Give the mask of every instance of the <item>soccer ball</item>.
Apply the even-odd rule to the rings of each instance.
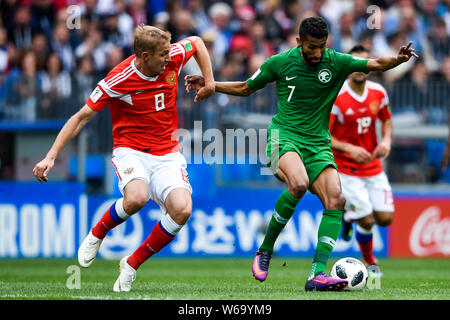
[[[359,260],[351,257],[347,257],[339,260],[333,265],[331,272],[331,277],[336,278],[344,279],[348,281],[348,285],[344,290],[362,290],[366,285],[368,277],[368,272],[364,264]]]

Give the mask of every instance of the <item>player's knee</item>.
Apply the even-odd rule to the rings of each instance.
[[[138,211],[143,208],[146,204],[148,200],[148,195],[147,195],[143,193],[134,193],[136,194],[128,195],[128,197],[124,197],[124,201],[123,203],[124,209],[127,213],[132,214]]]
[[[393,213],[391,214],[386,214],[380,217],[377,217],[376,220],[377,225],[382,226],[388,226],[392,223],[393,219]]]
[[[358,219],[358,224],[363,228],[367,230],[371,230],[375,222],[373,215],[369,215],[365,217],[359,220]]]
[[[170,211],[169,211],[175,222],[176,222],[181,225],[185,224],[190,217],[192,212],[192,206],[186,201],[179,201],[171,207]]]
[[[337,195],[329,197],[327,201],[326,202],[326,207],[330,209],[340,210],[344,210],[346,202],[346,200],[342,193],[337,194]]]
[[[308,181],[300,180],[295,180],[295,181],[289,184],[288,187],[288,192],[295,198],[301,198],[306,193],[308,189],[309,183]]]

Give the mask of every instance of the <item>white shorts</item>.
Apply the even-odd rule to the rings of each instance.
[[[124,147],[120,147],[113,150],[112,157],[112,162],[119,180],[118,187],[123,196],[125,187],[132,179],[141,179],[148,183],[149,191],[148,199],[150,199],[159,205],[164,215],[166,212],[165,201],[169,193],[176,188],[184,188],[192,194],[192,188],[189,181],[186,158],[179,152],[171,153],[161,156],[157,156]]]
[[[339,173],[343,194],[346,199],[345,214],[347,219],[358,220],[369,215],[373,212],[394,212],[394,208],[392,190],[385,172],[382,172],[376,176],[366,177],[357,177]]]

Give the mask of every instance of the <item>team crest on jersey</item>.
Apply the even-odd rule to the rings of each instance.
[[[374,101],[369,105],[369,108],[372,113],[373,114],[377,114],[379,110],[379,106],[378,102]]]
[[[166,75],[165,80],[168,84],[172,86],[176,84],[177,75],[175,71],[171,71]]]
[[[135,168],[131,167],[126,169],[122,172],[126,175],[132,174],[131,173],[135,170],[133,169]]]
[[[327,69],[323,69],[319,71],[318,76],[319,81],[323,83],[327,83],[331,80],[332,76],[332,73]]]

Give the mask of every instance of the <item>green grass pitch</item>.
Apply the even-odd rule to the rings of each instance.
[[[315,300],[319,299],[334,300],[346,299],[379,300],[446,300],[450,298],[450,259],[381,259],[380,263],[384,276],[381,280],[380,289],[345,292],[304,292],[304,285],[310,269],[311,259],[286,258],[276,256],[272,259],[269,277],[263,284],[253,278],[251,272],[252,258],[153,258],[142,265],[137,274],[137,278],[130,293],[116,293],[111,290],[118,275],[118,262],[99,259],[88,269],[80,268],[80,289],[68,289],[67,284],[68,279],[72,274],[66,272],[71,265],[78,266],[76,259],[0,259],[0,299],[42,299],[46,300],[69,299],[90,299],[95,300],[112,299],[191,300]],[[337,259],[329,259],[327,272]]]

